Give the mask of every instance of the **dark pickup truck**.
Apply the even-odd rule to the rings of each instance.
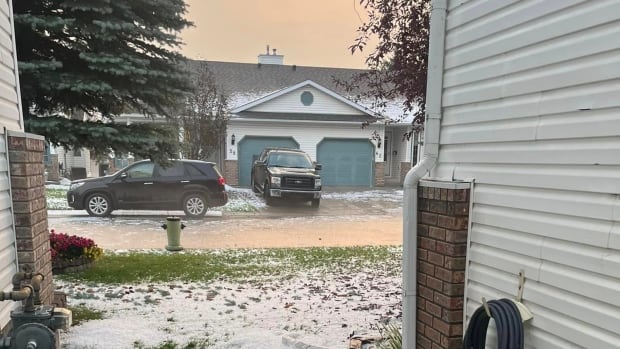
[[[301,150],[285,148],[266,148],[253,163],[251,177],[251,186],[254,192],[262,193],[265,200],[268,205],[272,204],[274,198],[286,198],[306,201],[310,201],[312,207],[318,208],[320,204],[321,194],[321,179],[318,173],[321,168],[321,164],[314,164],[309,156]]]

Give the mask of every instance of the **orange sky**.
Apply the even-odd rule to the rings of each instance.
[[[194,22],[194,27],[183,32],[181,36],[186,44],[183,48],[183,52],[188,58],[249,63],[256,63],[258,54],[266,53],[266,45],[277,49],[277,53],[284,55],[284,64],[292,65],[355,68],[364,68],[365,53],[352,55],[348,48],[354,42],[357,27],[361,24],[358,14],[365,20],[365,11],[360,5],[358,0],[185,0],[189,7],[188,19]]]

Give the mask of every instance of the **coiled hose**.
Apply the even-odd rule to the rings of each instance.
[[[519,311],[515,303],[508,299],[501,299],[499,300],[492,300],[487,302],[491,315],[495,322],[497,330],[498,344],[497,349],[524,349],[524,332],[522,319]],[[474,313],[469,323],[465,336],[463,344],[463,349],[485,349],[487,331],[490,318],[482,305]]]

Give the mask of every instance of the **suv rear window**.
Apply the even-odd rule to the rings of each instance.
[[[185,166],[187,171],[190,176],[203,176],[204,174],[199,171],[196,167],[191,164],[186,163]]]
[[[188,171],[191,176],[206,176],[212,179],[218,179],[221,175],[216,165],[209,163],[186,163],[186,167]]]

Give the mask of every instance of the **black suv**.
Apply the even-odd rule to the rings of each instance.
[[[183,210],[188,217],[200,217],[204,216],[208,208],[222,206],[227,203],[228,197],[225,188],[225,181],[214,163],[192,160],[173,160],[171,166],[163,167],[153,162],[147,160],[137,162],[111,175],[103,177],[73,181],[67,194],[68,205],[75,209],[85,209],[92,216],[102,217],[107,216],[115,209]]]
[[[318,208],[320,204],[321,192],[321,179],[318,173],[321,168],[320,164],[315,165],[307,154],[301,150],[285,148],[265,148],[253,164],[251,172],[251,186],[254,192],[261,192],[267,204],[271,204],[274,198],[289,198],[298,199],[311,202],[312,207]]]

